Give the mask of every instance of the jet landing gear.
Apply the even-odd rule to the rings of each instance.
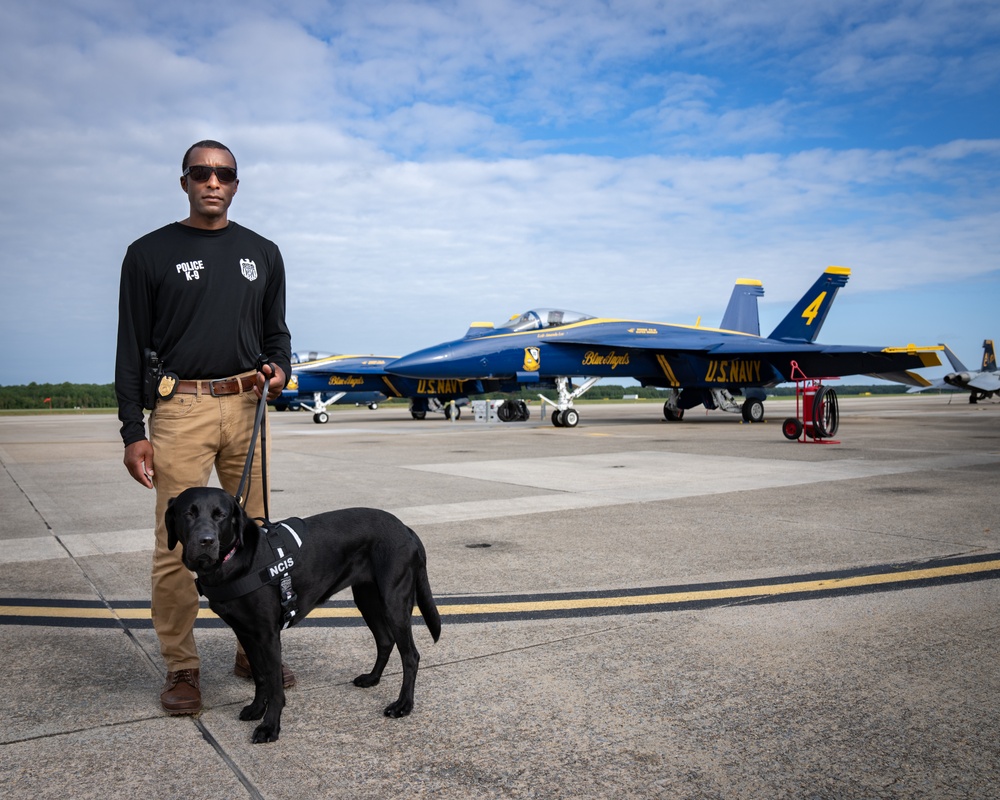
[[[759,399],[753,398],[748,398],[743,404],[741,408],[741,413],[744,421],[751,423],[757,423],[763,421],[764,417],[764,408],[763,404]]]
[[[765,413],[762,398],[752,394],[758,390],[752,389],[746,389],[747,395],[745,400],[741,403],[726,389],[711,389],[702,403],[709,409],[716,408],[725,412],[741,414],[743,420],[748,423],[761,423],[764,419]],[[671,388],[671,394],[664,404],[663,410],[664,418],[669,422],[677,422],[683,419],[685,409],[680,404],[680,391]]]
[[[679,402],[680,392],[676,389],[671,389],[669,398],[665,402],[663,408],[664,419],[669,422],[678,422],[682,420],[684,415],[684,409],[680,407]]]
[[[575,427],[579,421],[579,414],[575,408],[568,408],[562,411],[557,408],[552,412],[551,417],[553,425],[557,427]]]
[[[743,403],[739,403],[733,395],[726,389],[712,389],[711,394],[717,408],[728,413],[739,413],[744,421],[748,423],[758,423],[764,420],[764,407],[761,399],[750,394],[748,389],[748,394]]]
[[[336,393],[324,402],[322,393],[316,392],[313,396],[313,404],[300,403],[305,410],[313,412],[313,421],[317,424],[326,424],[329,420],[329,415],[326,410],[329,405],[333,405],[339,400],[346,395],[346,392],[340,392]]]
[[[414,420],[424,420],[429,412],[442,413],[449,420],[458,420],[461,415],[461,408],[454,400],[443,403],[436,397],[412,397],[410,401],[409,409],[411,416]]]
[[[551,416],[553,426],[571,428],[576,427],[580,419],[579,414],[572,405],[573,401],[581,396],[600,380],[599,377],[589,378],[579,387],[573,391],[569,391],[569,379],[564,377],[556,378],[556,386],[558,393],[558,401],[554,402],[543,395],[539,395],[542,401],[554,407]]]

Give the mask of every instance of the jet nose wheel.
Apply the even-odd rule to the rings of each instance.
[[[314,414],[313,421],[318,424],[323,424],[327,423],[329,419],[329,415],[325,412],[321,411]]]
[[[577,411],[571,407],[562,412],[560,416],[561,420],[561,426],[564,427],[571,428],[576,427],[579,421],[579,415]]]

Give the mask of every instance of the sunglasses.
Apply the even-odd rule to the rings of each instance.
[[[182,172],[182,177],[188,177],[197,182],[207,182],[214,173],[220,183],[225,184],[233,183],[237,178],[237,172],[236,168],[223,166],[217,167],[202,165],[194,165],[187,168]]]

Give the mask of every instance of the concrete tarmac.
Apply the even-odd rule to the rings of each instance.
[[[250,745],[253,724],[236,719],[253,685],[232,675],[234,636],[207,612],[198,629],[205,710],[197,717],[165,717],[157,699],[165,670],[148,617],[153,495],[128,478],[113,415],[0,416],[0,617],[5,723],[0,731],[0,798],[288,798],[995,798],[1000,795],[1000,522],[1000,403],[922,396],[842,398],[839,445],[788,442],[779,423],[796,409],[794,400],[771,400],[764,424],[748,425],[731,415],[690,410],[682,423],[665,423],[659,405],[620,403],[581,406],[580,427],[561,430],[534,415],[526,423],[475,423],[468,408],[460,421],[412,420],[402,407],[335,409],[328,425],[315,425],[307,413],[271,413],[272,520],[360,504],[390,509],[418,532],[427,549],[430,580],[443,615],[443,634],[435,645],[417,615],[413,620],[421,660],[414,713],[399,721],[381,715],[399,691],[400,667],[395,653],[380,685],[363,691],[350,680],[371,667],[375,646],[344,592],[283,637],[284,656],[299,678],[287,697],[279,743]]]

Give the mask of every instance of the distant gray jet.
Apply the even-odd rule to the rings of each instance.
[[[993,340],[986,339],[983,343],[983,356],[980,370],[969,370],[946,345],[942,345],[945,353],[955,371],[947,374],[943,379],[933,382],[930,386],[913,388],[908,392],[917,392],[933,389],[949,391],[969,391],[969,403],[974,404],[983,399],[987,399],[1000,392],[1000,372],[998,372]]]

